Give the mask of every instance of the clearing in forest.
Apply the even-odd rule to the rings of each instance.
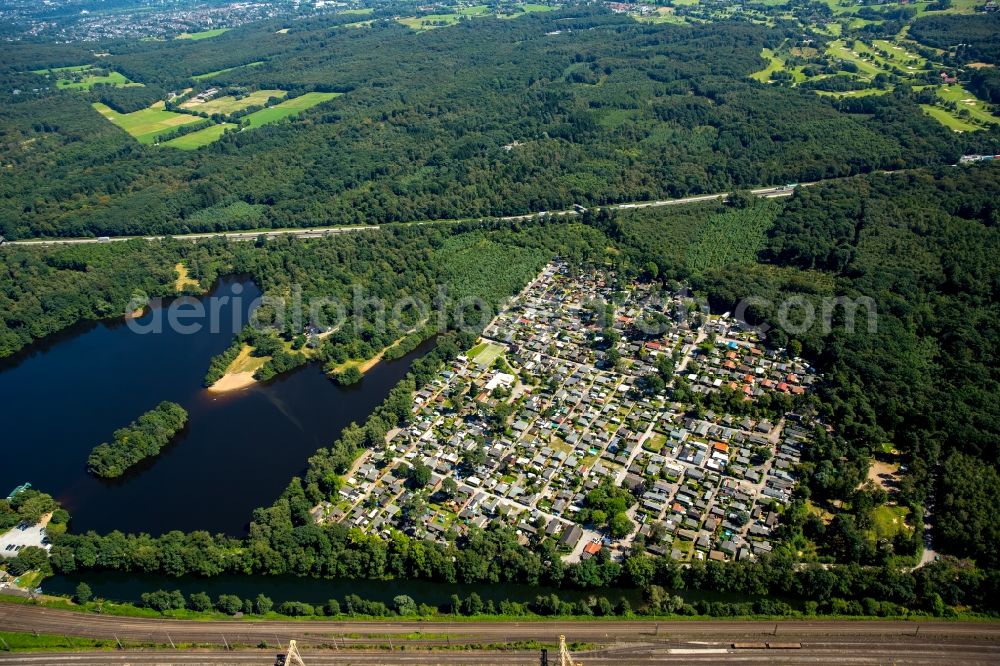
[[[96,102],[91,105],[103,116],[135,138],[141,143],[148,144],[154,143],[158,136],[172,131],[179,126],[196,122],[202,122],[201,118],[194,116],[166,111],[164,102],[160,100],[147,109],[125,114],[121,114],[102,103]]]
[[[220,123],[178,137],[165,142],[161,145],[184,150],[193,150],[215,142],[228,130],[234,130],[239,127],[232,123]]]
[[[227,115],[254,106],[264,106],[270,98],[282,98],[287,94],[285,90],[275,89],[265,89],[252,92],[242,97],[238,97],[230,95],[203,101],[192,99],[186,101],[181,104],[181,108],[197,112],[202,112],[210,115],[217,114]]]
[[[56,87],[60,89],[89,90],[94,86],[100,84],[118,87],[142,87],[143,83],[137,83],[130,80],[125,76],[117,71],[100,69],[91,64],[57,68],[32,70],[32,73],[49,78],[53,76],[56,80]]]
[[[338,96],[342,93],[310,92],[265,109],[250,114],[244,117],[249,123],[248,128],[254,128],[278,121],[284,118],[296,115],[302,111]]]

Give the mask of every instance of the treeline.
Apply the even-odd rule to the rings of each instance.
[[[159,101],[164,100],[167,95],[167,91],[157,86],[145,86],[129,87],[107,86],[96,87],[90,93],[90,97],[106,105],[119,113],[126,114],[142,110]]]
[[[684,566],[670,558],[633,554],[620,564],[601,554],[584,562],[568,565],[543,548],[533,557],[514,559],[513,554],[527,551],[496,528],[471,532],[468,542],[458,549],[408,538],[397,531],[388,541],[353,530],[303,524],[283,527],[281,537],[297,540],[293,562],[283,562],[278,552],[268,556],[266,567],[276,574],[307,564],[325,576],[339,578],[420,578],[446,583],[496,583],[513,582],[593,592],[594,600],[587,604],[593,614],[598,614],[599,597],[608,589],[639,589],[645,602],[635,609],[652,614],[721,615],[766,614],[770,615],[827,614],[902,616],[911,614],[952,615],[959,609],[991,614],[999,611],[1000,574],[995,570],[985,570],[946,558],[914,571],[892,566],[802,565],[796,555],[770,555],[757,560],[724,563],[696,561]],[[239,540],[200,533],[170,533],[157,538],[111,533],[61,536],[52,551],[52,565],[60,572],[72,572],[78,567],[124,571],[158,571],[161,558],[175,574],[268,573],[254,567],[255,558],[268,552],[268,546],[259,540],[241,544]],[[549,595],[531,604],[496,610],[503,614],[533,613],[545,615],[588,614],[581,606],[567,607]],[[700,592],[746,598],[740,603],[719,603],[707,594],[698,602]],[[459,612],[477,615],[476,607],[462,601]],[[354,613],[380,616],[380,612],[359,605]],[[262,537],[269,528],[257,522],[254,528]],[[614,614],[624,614],[633,610],[618,606]],[[303,610],[292,614],[314,614]]]
[[[185,409],[175,403],[164,401],[148,412],[142,415],[128,426],[115,431],[113,441],[95,446],[88,458],[88,471],[97,476],[105,478],[113,478],[121,476],[131,467],[146,459],[156,456],[186,424],[188,415]]]
[[[56,511],[59,507],[58,503],[50,496],[35,489],[27,489],[15,494],[11,499],[0,499],[0,534],[19,524],[24,523],[33,525],[38,523],[42,516],[50,512]],[[60,522],[66,523],[66,519]]]
[[[186,597],[180,590],[159,590],[142,594],[140,606],[164,613],[185,609],[199,613],[216,612],[228,615],[342,618],[430,618],[448,615],[459,617],[499,616],[508,618],[527,617],[581,617],[690,616],[735,617],[760,616],[805,617],[824,615],[878,617],[957,616],[956,610],[946,604],[939,593],[933,592],[925,607],[913,608],[869,596],[858,599],[829,598],[822,601],[793,599],[788,594],[776,599],[763,596],[750,600],[737,602],[698,598],[700,590],[669,591],[658,585],[651,585],[645,591],[640,602],[636,606],[624,595],[593,594],[570,600],[555,593],[537,595],[532,601],[492,600],[473,592],[463,597],[453,594],[448,602],[434,605],[416,602],[411,596],[404,594],[395,595],[390,602],[365,599],[357,594],[350,594],[341,599],[332,598],[320,604],[289,600],[276,604],[268,595],[258,594],[252,599],[222,593],[214,601],[204,592],[193,593]],[[90,599],[89,586],[83,598]]]

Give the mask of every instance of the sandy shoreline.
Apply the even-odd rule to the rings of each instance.
[[[254,373],[249,370],[244,372],[228,373],[206,390],[212,393],[223,393],[243,389],[257,383],[257,380],[253,378]]]

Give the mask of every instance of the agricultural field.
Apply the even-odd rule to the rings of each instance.
[[[263,106],[271,97],[282,98],[286,95],[286,91],[278,89],[266,89],[252,92],[241,98],[230,96],[219,97],[204,102],[192,99],[181,104],[181,108],[208,114],[220,114],[227,115],[254,106]]]
[[[201,40],[218,36],[228,31],[230,28],[219,28],[215,29],[207,30],[192,33],[184,32],[176,36],[175,39]]]
[[[275,122],[284,118],[296,115],[302,111],[339,96],[342,93],[310,92],[301,96],[288,100],[276,105],[250,114],[245,117],[249,128],[254,128]]]
[[[256,67],[264,64],[264,61],[257,61],[246,64],[222,69],[192,76],[191,78],[199,81],[204,80],[245,67]]]
[[[232,123],[219,123],[191,133],[166,141],[162,145],[184,150],[193,150],[214,142],[220,138],[226,130],[234,130],[239,127]]]
[[[159,101],[147,109],[127,114],[121,114],[102,103],[96,102],[92,104],[93,108],[110,121],[124,130],[141,143],[148,144],[154,143],[158,136],[169,132],[182,125],[202,121],[200,117],[166,111],[164,107],[164,101]]]
[[[61,89],[88,90],[94,86],[101,84],[122,87],[139,87],[143,85],[130,80],[122,74],[116,71],[103,70],[93,65],[81,65],[60,68],[32,70],[32,73],[48,78],[56,77],[56,87]]]

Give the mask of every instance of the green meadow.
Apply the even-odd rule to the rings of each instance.
[[[203,80],[207,79],[244,67],[256,67],[264,64],[264,61],[256,61],[246,64],[222,69],[192,76],[191,78],[195,80]]]
[[[214,142],[220,138],[227,129],[236,129],[237,125],[230,123],[220,123],[170,140],[163,143],[161,145],[175,148],[183,150],[193,150]]]
[[[249,114],[245,118],[249,123],[250,128],[260,127],[297,114],[304,110],[331,99],[340,95],[341,93],[310,92],[271,107]]]
[[[220,35],[229,30],[229,28],[219,28],[191,33],[184,32],[176,36],[176,39],[200,40],[214,37]]]
[[[146,109],[128,114],[121,114],[102,103],[96,102],[91,106],[103,116],[135,138],[141,143],[152,144],[159,135],[169,132],[181,125],[203,121],[199,117],[167,111],[163,108],[165,103],[161,101]]]
[[[52,76],[56,78],[56,87],[60,89],[87,90],[98,84],[103,84],[124,87],[138,87],[144,85],[132,81],[117,71],[109,71],[105,74],[89,73],[102,71],[93,65],[80,65],[75,66],[46,69],[33,70],[32,73],[47,77]]]

